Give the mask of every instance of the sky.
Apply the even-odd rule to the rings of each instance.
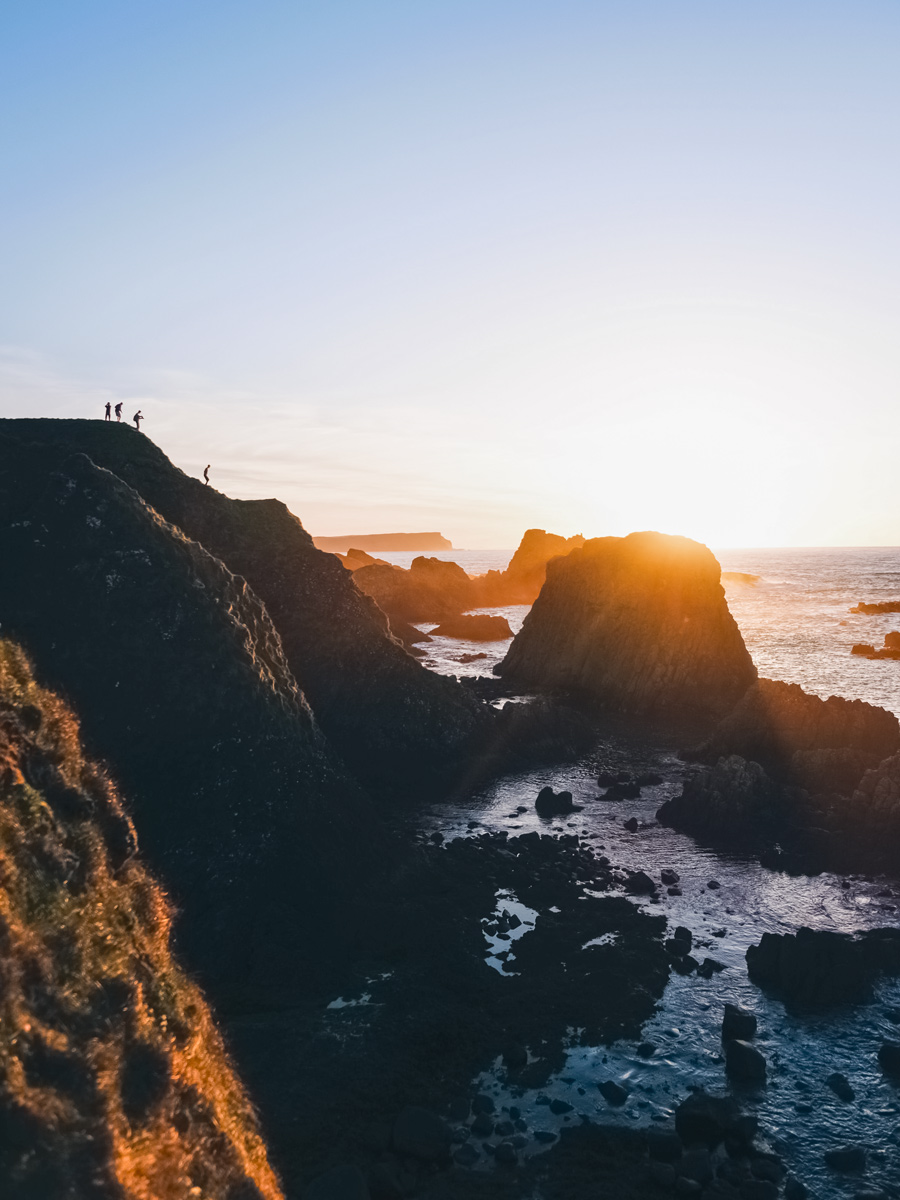
[[[458,547],[513,547],[527,526],[595,536],[653,528],[724,546],[900,545],[900,8],[894,0],[714,0],[317,0],[3,0],[0,16],[0,415],[100,417],[107,399],[144,414],[144,430],[180,466],[238,497],[280,496],[314,535],[439,529]]]

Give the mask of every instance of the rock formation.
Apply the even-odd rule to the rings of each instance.
[[[900,930],[890,928],[874,929],[854,937],[844,934],[801,927],[796,934],[764,933],[758,945],[751,945],[746,952],[748,975],[754,983],[779,995],[790,1012],[807,1012],[864,1001],[870,998],[873,983],[879,974],[900,974]]]
[[[507,568],[503,571],[489,571],[485,575],[472,577],[476,591],[474,603],[482,607],[518,604],[533,604],[540,592],[546,576],[546,566],[550,559],[567,554],[573,549],[582,546],[585,540],[580,534],[567,538],[538,529],[531,529],[526,531]]]
[[[0,497],[5,473],[9,481],[9,510],[28,520],[27,500],[39,494],[41,481],[73,451],[81,451],[131,485],[159,514],[245,579],[264,604],[279,633],[288,664],[316,714],[318,723],[349,766],[365,781],[397,787],[430,778],[444,779],[466,755],[472,738],[484,733],[484,711],[452,680],[423,669],[390,634],[384,613],[353,584],[359,574],[346,571],[334,555],[317,549],[297,518],[278,500],[235,501],[179,471],[147,437],[126,426],[93,421],[49,420],[2,420],[0,426]]]
[[[345,555],[339,554],[335,555],[347,570],[354,571],[366,566],[373,565],[379,565],[386,566],[391,565],[385,560],[374,557],[363,550],[351,548]]]
[[[855,606],[849,609],[849,612],[853,614],[870,615],[876,615],[900,613],[900,601],[885,601],[872,603],[860,602]]]
[[[391,620],[398,619],[405,622],[438,621],[461,614],[476,603],[472,580],[457,563],[421,556],[414,559],[408,570],[393,566],[366,566],[353,573],[354,582],[363,592],[372,597]]]
[[[452,543],[438,532],[398,533],[336,536],[329,537],[315,536],[313,540],[317,548],[334,553],[347,553],[353,548],[369,551],[396,552],[420,552],[453,549]]]
[[[769,832],[773,823],[784,818],[786,807],[781,788],[770,778],[759,764],[735,755],[722,759],[712,768],[701,771],[687,779],[680,794],[664,803],[656,815],[660,823],[702,836],[728,840],[736,836],[742,839],[759,832]]]
[[[760,678],[701,746],[684,756],[693,760],[713,764],[722,756],[738,755],[759,764],[774,778],[815,792],[832,791],[850,794],[866,770],[900,749],[900,724],[892,713],[861,701],[832,697],[827,700],[808,694],[798,685]]]
[[[189,959],[221,988],[290,986],[311,947],[329,943],[336,933],[313,916],[322,904],[336,917],[362,876],[375,835],[367,804],[330,752],[291,673],[269,613],[245,582],[154,512],[130,487],[80,454],[39,479],[40,498],[26,497],[18,519],[0,529],[0,556],[5,568],[0,614],[4,629],[22,640],[41,672],[77,704],[89,748],[114,764],[117,777],[133,800],[145,851],[180,906],[179,942]],[[24,489],[43,456],[23,453],[15,465],[5,462],[4,482],[17,473]]]
[[[169,946],[170,912],[163,893],[135,856],[134,829],[104,771],[83,757],[75,718],[56,696],[36,686],[23,654],[8,642],[0,642],[0,1137],[0,1179],[5,1200],[90,1196],[96,1200],[141,1200],[202,1195],[213,1200],[279,1200],[281,1195],[250,1105],[231,1067],[203,996],[174,961]]]
[[[883,648],[877,649],[869,644],[854,644],[851,650],[852,654],[876,660],[881,659],[900,660],[900,632],[892,631],[885,635]]]
[[[900,753],[887,757],[875,768],[865,772],[852,794],[847,811],[850,820],[862,836],[881,843],[887,849],[892,849],[895,855],[900,849]]]
[[[724,598],[718,562],[707,548],[688,539],[653,533],[636,533],[624,538],[597,538],[548,563],[545,585],[497,672],[513,688],[569,691],[600,707],[624,713],[714,719],[729,710],[753,682],[757,674]]]
[[[441,636],[472,641],[493,641],[509,639],[513,636],[508,620],[504,616],[483,614],[464,614],[447,618],[431,632],[436,636]]]

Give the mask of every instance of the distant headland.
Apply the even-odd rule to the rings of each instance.
[[[314,544],[318,549],[335,553],[346,553],[351,549],[357,549],[381,551],[413,551],[417,552],[453,549],[452,543],[438,532],[426,532],[422,533],[396,533],[318,537],[313,538]]]

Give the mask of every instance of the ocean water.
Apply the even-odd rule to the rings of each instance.
[[[756,584],[725,582],[727,601],[762,676],[801,684],[807,691],[820,696],[840,695],[882,706],[900,716],[900,661],[864,659],[850,654],[853,643],[865,642],[881,647],[886,632],[900,629],[900,614],[867,617],[848,612],[859,601],[900,600],[900,547],[882,548],[821,548],[726,550],[715,551],[724,571],[756,575]],[[442,638],[424,645],[427,666],[439,673],[461,675],[490,675],[492,665],[504,656],[509,642],[477,644]],[[507,567],[512,549],[438,551],[432,556],[456,562],[472,575]],[[516,633],[528,611],[525,605],[477,610],[505,615]],[[407,568],[416,554],[387,553],[379,557]]]

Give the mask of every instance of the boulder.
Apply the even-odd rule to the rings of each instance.
[[[762,1053],[749,1042],[737,1039],[725,1042],[726,1072],[731,1079],[752,1084],[765,1083],[767,1074],[766,1061]]]
[[[37,685],[25,655],[8,641],[0,641],[0,986],[0,1154],[2,1194],[10,1198],[75,1196],[119,1200],[187,1193],[175,1180],[203,1178],[205,1195],[281,1200],[282,1194],[259,1133],[256,1115],[236,1075],[203,994],[175,959],[170,946],[171,911],[164,893],[142,862],[131,820],[106,771],[84,752],[75,716],[59,697]]]
[[[900,1080],[900,1043],[888,1040],[884,1040],[878,1052],[878,1061],[884,1073]]]
[[[855,1092],[846,1076],[839,1072],[833,1072],[825,1080],[827,1086],[842,1100],[849,1103],[855,1099]]]
[[[850,1173],[857,1174],[865,1171],[866,1163],[865,1149],[857,1145],[847,1145],[829,1150],[824,1152],[824,1160],[831,1169],[840,1173]]]
[[[612,1080],[601,1081],[597,1086],[601,1094],[608,1103],[613,1106],[619,1106],[624,1105],[628,1098],[629,1094],[626,1088]]]
[[[457,563],[432,557],[416,557],[408,570],[395,566],[366,566],[354,573],[353,581],[361,590],[374,599],[389,618],[398,617],[407,622],[440,621],[456,616],[478,604],[471,579]]]
[[[451,1143],[450,1132],[445,1122],[435,1114],[428,1110],[417,1106],[409,1106],[402,1111],[395,1121],[392,1133],[392,1145],[398,1153],[425,1161],[436,1162],[443,1161],[449,1157]]]
[[[702,1144],[712,1149],[727,1139],[749,1146],[757,1127],[756,1117],[743,1115],[738,1104],[733,1097],[717,1097],[699,1089],[676,1107],[675,1114],[675,1124],[678,1135],[685,1146]]]
[[[571,691],[593,705],[624,713],[710,721],[727,713],[753,682],[757,673],[725,601],[718,563],[708,549],[688,539],[653,533],[636,533],[624,538],[597,538],[548,563],[546,583],[502,663],[494,669],[511,687]]]
[[[758,945],[751,945],[746,952],[748,974],[753,982],[774,992],[782,998],[789,1012],[807,1012],[865,1000],[870,996],[875,969],[861,942],[847,935],[801,927],[796,935],[764,933]]]
[[[486,642],[510,639],[513,635],[507,617],[485,614],[463,614],[443,619],[439,626],[431,631],[432,635],[479,642]]]
[[[807,693],[798,685],[760,678],[703,744],[683,756],[691,760],[714,764],[722,757],[736,755],[761,765],[773,779],[815,792],[825,790],[849,794],[864,772],[900,750],[900,723],[892,713],[859,700],[848,700],[833,696],[826,701]]]
[[[721,1034],[723,1042],[735,1039],[743,1041],[748,1041],[754,1039],[757,1029],[757,1018],[750,1010],[740,1005],[725,1003]]]
[[[656,814],[661,824],[700,835],[706,835],[727,840],[760,834],[783,816],[784,803],[782,790],[758,763],[747,760],[735,754],[719,760],[713,767],[702,769],[685,780],[681,793],[663,804]]]
[[[545,786],[539,793],[535,802],[535,809],[539,815],[547,817],[569,813],[575,810],[572,793],[568,791],[561,791],[557,794],[550,786]]]
[[[455,681],[424,669],[391,636],[384,612],[355,585],[361,572],[347,572],[334,555],[318,549],[297,518],[279,500],[236,501],[178,470],[146,436],[125,425],[85,420],[1,420],[0,425],[0,500],[11,521],[34,520],[33,506],[40,501],[44,483],[73,453],[81,452],[131,486],[162,517],[217,558],[262,601],[277,632],[287,664],[315,712],[317,722],[341,757],[363,781],[381,786],[416,785],[424,779],[447,780],[471,752],[472,739],[486,735],[491,716]],[[103,631],[96,622],[88,622],[81,636],[103,646]],[[80,548],[83,562],[91,552],[91,540],[86,538]],[[96,571],[93,582],[102,589],[103,577]],[[122,543],[121,554],[140,549]]]

